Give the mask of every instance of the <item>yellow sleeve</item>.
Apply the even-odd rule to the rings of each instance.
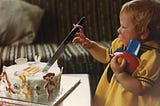
[[[123,45],[122,41],[118,38],[116,38],[112,43],[111,49],[111,53],[114,53],[117,49],[118,48],[122,48],[123,46]]]
[[[140,64],[137,68],[135,72],[134,74],[133,72],[133,76],[134,76],[145,86],[149,86],[147,87],[153,86],[155,82],[158,78],[160,74],[160,65],[159,63],[160,59],[160,55],[157,51],[156,53],[156,50],[149,50],[147,51],[140,56]]]
[[[110,54],[114,53],[117,49],[118,48],[123,47],[123,45],[122,41],[118,38],[116,38],[112,43],[111,48],[107,48],[106,51],[106,61],[109,62],[111,58],[110,59]]]

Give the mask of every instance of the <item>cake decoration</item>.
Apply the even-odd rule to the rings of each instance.
[[[9,91],[7,92],[15,94],[15,91],[11,88],[11,84],[9,80],[6,72],[4,71],[6,70],[4,70],[1,75],[1,79],[2,81],[5,85],[6,91]],[[5,68],[6,67],[2,68],[5,69]]]
[[[55,74],[53,73],[47,73],[44,77],[43,75],[43,79],[45,79],[47,81],[44,87],[46,88],[44,89],[48,92],[47,93],[49,96],[50,97],[52,93],[53,93],[55,88],[56,88],[56,83],[54,82],[54,78]]]
[[[42,72],[42,69],[45,67],[46,63],[40,62],[40,57],[35,57],[36,61],[28,62],[27,63],[25,58],[16,59],[15,61],[16,63],[17,64],[6,67],[5,65],[3,68],[3,70],[0,76],[0,81],[3,86],[1,88],[3,87],[4,91],[3,91],[6,95],[10,95],[10,97],[25,98],[31,99],[35,98],[37,99],[45,96],[49,101],[49,98],[53,97],[60,88],[60,84],[63,67],[61,70],[58,66],[57,61],[55,62],[47,72],[47,73]],[[0,91],[1,93],[1,89]]]
[[[16,65],[17,64],[20,64],[27,63],[27,58],[19,58],[15,60]]]

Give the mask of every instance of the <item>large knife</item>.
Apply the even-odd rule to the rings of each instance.
[[[46,65],[43,69],[42,72],[47,72],[49,69],[60,56],[64,51],[67,44],[73,39],[76,32],[80,30],[79,29],[78,27],[74,27],[71,31],[62,42],[54,54],[49,60]],[[86,17],[82,17],[77,23],[77,25],[80,25],[84,22],[85,18]]]

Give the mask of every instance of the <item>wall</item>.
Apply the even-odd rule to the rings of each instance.
[[[73,27],[72,24],[77,22],[82,16],[86,16],[86,21],[84,25],[83,25],[85,30],[85,34],[90,38],[97,41],[108,41],[112,40],[117,36],[117,32],[116,31],[119,25],[119,12],[122,4],[128,0],[23,0],[37,5],[38,5],[46,11],[42,20],[41,26],[37,35],[35,42],[36,43],[52,42],[60,44],[60,43],[70,31]]]

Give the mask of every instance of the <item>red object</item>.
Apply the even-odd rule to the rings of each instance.
[[[131,73],[133,73],[135,71],[139,64],[139,59],[135,56],[131,54],[129,54],[125,52],[121,53],[123,54],[118,54],[121,56],[126,60],[127,64],[127,70]]]

